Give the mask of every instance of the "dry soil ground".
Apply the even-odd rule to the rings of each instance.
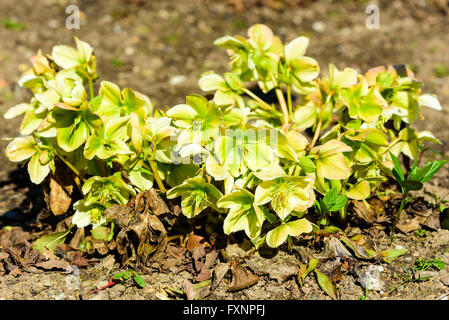
[[[136,89],[150,96],[155,105],[161,107],[183,103],[186,94],[201,92],[196,82],[201,72],[212,69],[220,73],[227,69],[227,57],[224,51],[213,46],[213,40],[227,34],[244,34],[249,26],[255,23],[265,23],[284,39],[289,40],[300,34],[308,35],[311,39],[308,55],[317,58],[325,74],[330,61],[340,67],[347,66],[364,71],[371,67],[392,64],[408,64],[414,69],[418,78],[425,82],[425,91],[437,93],[445,111],[425,110],[425,120],[417,124],[422,129],[431,129],[443,142],[449,142],[449,20],[449,7],[446,1],[377,1],[380,11],[380,29],[369,30],[365,25],[367,1],[290,1],[286,4],[274,5],[276,1],[227,1],[209,0],[149,1],[113,0],[104,1],[82,0],[1,0],[0,5],[0,112],[4,112],[11,106],[29,98],[29,94],[15,83],[26,68],[30,57],[40,48],[49,53],[54,44],[73,44],[74,35],[92,44],[98,59],[98,71],[102,78]],[[41,274],[23,274],[18,277],[7,275],[0,278],[0,299],[7,299],[111,299],[170,299],[165,289],[170,286],[178,287],[189,277],[188,273],[154,273],[143,275],[148,284],[143,290],[130,286],[119,285],[92,295],[86,294],[108,279],[114,267],[109,260],[81,272],[81,288],[77,291],[66,286],[66,275],[62,272],[48,272]],[[319,289],[314,276],[309,276],[301,290],[293,277],[285,280],[270,274],[262,277],[254,287],[234,293],[228,293],[224,283],[208,298],[216,299],[330,299]],[[382,291],[369,293],[367,299],[434,299],[449,291],[448,269],[433,273],[430,280],[406,284],[386,297],[386,292],[402,281],[397,275],[404,273],[397,261],[390,264],[380,264],[384,269],[381,275],[385,285]],[[33,203],[40,195],[16,164],[8,162],[1,151],[0,160],[0,215],[7,213],[14,216],[14,210],[32,214]],[[395,244],[409,249],[409,253],[397,260],[410,268],[417,258],[429,259],[439,257],[449,265],[449,230],[436,231],[427,231],[423,237],[401,235]],[[365,294],[355,276],[347,273],[337,285],[342,299],[356,299]],[[449,191],[449,169],[440,172],[427,189],[443,198]],[[66,6],[76,4],[81,9],[81,27],[78,31],[65,29]],[[4,138],[17,136],[19,119],[1,122],[0,136]],[[282,252],[272,258],[270,263],[283,265],[286,258]],[[447,148],[445,144],[434,148],[447,157]],[[6,28],[7,19],[20,24],[14,28]],[[386,245],[386,239],[378,239],[378,246]],[[0,146],[3,151],[8,141],[0,141]],[[244,9],[236,10],[236,4],[242,4]]]

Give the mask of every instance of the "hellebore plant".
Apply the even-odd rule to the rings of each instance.
[[[362,75],[350,67],[340,70],[330,63],[328,75],[319,78],[320,68],[316,60],[306,55],[309,39],[301,36],[285,44],[265,25],[259,24],[248,29],[248,37],[226,36],[216,40],[214,44],[228,51],[231,69],[222,76],[210,71],[203,74],[199,80],[200,89],[214,94],[211,101],[200,95],[188,95],[186,102],[165,110],[154,108],[148,96],[128,88],[121,89],[109,81],[100,82],[98,94],[94,90],[96,59],[90,44],[76,39],[76,48],[55,45],[50,56],[39,53],[31,59],[32,68],[21,77],[19,84],[33,92],[32,101],[11,108],[5,115],[7,119],[23,115],[19,137],[12,140],[5,151],[11,161],[27,161],[31,181],[38,184],[57,172],[57,166],[67,166],[84,198],[74,199],[72,223],[80,228],[86,227],[95,236],[111,240],[114,222],[104,216],[104,210],[115,204],[123,204],[140,191],[156,188],[169,199],[180,199],[183,214],[190,219],[203,214],[225,214],[223,229],[226,234],[243,231],[257,246],[264,242],[276,248],[290,238],[311,232],[329,224],[334,213],[341,219],[346,219],[349,201],[365,201],[385,182],[395,178],[401,186],[405,201],[410,190],[414,190],[439,170],[444,162],[430,163],[419,169],[414,165],[408,178],[400,171],[399,156],[416,161],[424,141],[440,143],[429,131],[419,132],[410,126],[421,116],[422,106],[442,110],[436,96],[420,92],[422,83],[417,81],[411,71],[405,66],[377,67]],[[264,101],[251,88],[256,85],[264,93],[274,91],[278,103]],[[109,225],[111,232],[106,238],[99,230]],[[404,207],[402,202],[395,221]]]

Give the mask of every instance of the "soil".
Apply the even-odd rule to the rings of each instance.
[[[0,6],[0,112],[4,113],[9,107],[30,98],[29,93],[17,86],[18,77],[28,66],[29,59],[39,48],[48,53],[54,44],[73,44],[74,35],[90,43],[95,49],[101,78],[138,90],[148,95],[157,107],[173,106],[184,101],[186,95],[200,92],[197,82],[201,73],[212,69],[221,74],[227,67],[227,53],[213,45],[214,40],[222,35],[244,34],[249,26],[255,23],[265,23],[284,39],[288,41],[301,34],[309,36],[311,41],[307,55],[317,58],[325,74],[330,61],[340,67],[348,66],[363,71],[379,65],[408,64],[425,84],[424,91],[437,94],[443,107],[444,111],[424,110],[424,120],[417,123],[417,128],[432,130],[442,142],[449,142],[449,114],[446,107],[449,102],[449,7],[446,1],[377,1],[380,11],[380,29],[369,29],[365,26],[367,2],[361,1],[252,1],[184,0],[180,1],[110,0],[106,2],[85,0],[20,0],[1,0]],[[427,230],[422,234],[399,234],[392,247],[409,249],[408,253],[389,263],[378,261],[362,261],[356,266],[362,270],[372,265],[382,266],[380,277],[383,284],[379,290],[364,291],[356,272],[344,271],[337,287],[340,299],[420,299],[439,299],[449,292],[449,230],[442,229],[435,231]],[[91,294],[87,293],[104,285],[119,266],[110,258],[80,270],[80,287],[74,289],[66,272],[23,273],[16,277],[12,274],[0,276],[0,299],[183,299],[167,288],[181,288],[185,280],[191,280],[191,274],[185,270],[178,272],[151,272],[143,275],[147,285],[142,289],[125,283]],[[275,265],[287,272],[283,277],[271,270],[259,275],[259,281],[252,287],[234,292],[227,291],[229,279],[225,279],[207,299],[331,299],[319,287],[314,274],[310,274],[300,287],[291,266],[302,264],[301,255],[278,251],[274,256],[261,258],[258,252],[247,258],[244,265],[250,268],[256,263]],[[7,217],[12,224],[18,225],[42,207],[41,191],[31,184],[24,170],[6,159],[2,151],[0,158],[0,217]],[[403,267],[411,269],[418,258],[433,259],[438,257],[447,264],[443,270],[429,269],[431,278],[424,281],[407,282],[389,294],[386,293],[402,282]],[[435,204],[432,194],[442,198],[449,193],[449,169],[447,165],[427,185],[422,195]],[[75,3],[81,9],[81,23],[79,31],[65,29],[66,7]],[[10,138],[18,135],[19,118],[1,122],[0,137]],[[371,241],[380,249],[392,248],[386,234],[382,233]],[[22,23],[25,28],[8,28],[3,25],[6,19]],[[444,144],[434,147],[435,151],[447,157],[449,152]],[[9,141],[1,140],[0,147],[3,151]]]

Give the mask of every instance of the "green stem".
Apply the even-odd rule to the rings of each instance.
[[[382,150],[382,152],[380,152],[380,155],[382,155],[389,150],[397,143],[402,139],[398,138],[394,140],[393,140],[386,149]]]
[[[151,169],[150,167],[149,169],[144,162],[144,166],[146,167],[153,172],[154,177],[157,183],[160,190],[164,193],[166,192],[166,189],[159,175],[155,164],[153,160],[151,160],[149,161]]]
[[[97,158],[95,158],[95,163],[99,171],[101,176],[104,177],[108,176],[106,168],[104,162]]]
[[[401,202],[400,206],[397,213],[396,214],[395,218],[390,234],[390,240],[393,241],[393,235],[400,217],[400,215],[402,212],[404,208],[408,194],[410,192],[406,191],[404,195]]]
[[[275,90],[283,115],[283,125],[288,124],[289,122],[289,114],[286,102],[283,94],[281,89],[280,88],[276,88]]]
[[[270,111],[274,110],[274,108],[259,97],[252,92],[246,88],[241,89],[249,96],[261,104],[265,109]]]
[[[63,157],[55,152],[55,155],[72,171],[75,175],[74,180],[77,187],[81,194],[82,194],[82,182],[84,183],[85,180],[83,178],[80,174],[78,170],[68,161]]]
[[[315,131],[314,136],[311,143],[309,147],[310,149],[314,147],[318,139],[321,130],[322,124],[322,122],[321,117],[318,122],[317,127]]]
[[[346,205],[342,208],[340,210],[340,217],[342,221],[345,221],[347,216],[347,211],[348,203],[346,203]],[[344,181],[342,181],[342,195],[345,196],[346,194],[346,180]]]
[[[55,153],[62,162],[74,172],[76,176],[78,176],[81,180],[85,181],[84,180],[81,176],[79,172],[70,162],[65,159],[64,158],[64,157],[60,155],[55,152]]]
[[[242,187],[242,189],[245,189],[249,183],[254,177],[254,173],[252,172],[250,172],[248,176],[246,178]]]
[[[91,77],[88,77],[89,94],[90,100],[93,99],[94,95],[93,85],[93,81]]]
[[[287,88],[287,99],[288,109],[290,117],[292,117],[293,112],[292,111],[292,104],[291,89],[291,85],[288,85]]]

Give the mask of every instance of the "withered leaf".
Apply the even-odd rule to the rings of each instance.
[[[59,162],[56,162],[56,170],[54,174],[50,174],[46,180],[43,187],[45,199],[51,211],[55,215],[61,215],[67,212],[70,207],[72,201],[71,197],[74,189],[73,180],[74,182],[73,175],[66,167]]]
[[[107,254],[109,250],[107,242],[104,240],[97,239],[91,238],[90,242],[92,246],[92,249],[96,251],[101,255],[105,255]]]
[[[71,195],[73,191],[73,185],[67,185],[63,186],[57,181],[52,177],[50,177],[50,189],[49,202],[51,211],[56,215],[61,215],[67,212],[70,207],[72,199],[71,200]]]
[[[144,213],[136,215],[134,220],[127,226],[121,229],[117,236],[117,250],[122,256],[122,262],[126,264],[130,263],[144,267],[149,267],[150,259],[157,259],[165,251],[167,244],[167,240],[166,231],[163,225],[159,219],[148,211],[144,212]]]
[[[176,221],[176,219],[180,212],[172,212],[169,208],[166,203],[161,197],[155,188],[149,190],[145,190],[141,192],[131,199],[129,204],[133,207],[136,212],[145,212],[150,209],[152,214],[156,215],[163,224],[167,231],[170,231]]]
[[[74,252],[71,258],[70,264],[73,265],[80,267],[87,267],[89,264],[87,259],[83,257],[82,252],[81,252],[77,251],[79,252]]]
[[[221,262],[220,261],[214,269],[213,276],[212,290],[215,290],[221,282],[229,270],[230,270],[231,264],[230,262],[225,263]]]
[[[234,259],[231,263],[232,280],[230,285],[228,289],[230,291],[235,291],[247,288],[257,283],[259,279],[256,275],[252,274],[252,273],[242,266],[236,261]]]
[[[42,268],[47,270],[56,269],[60,269],[64,270],[68,268],[70,265],[67,261],[60,259],[53,259],[49,260],[41,262],[35,264],[36,267]]]
[[[186,250],[186,248],[173,245],[174,244],[169,244],[167,247],[167,251],[170,255],[174,257],[174,258],[181,259],[185,258]]]
[[[10,255],[6,252],[0,252],[0,260],[7,259],[9,256]]]
[[[415,230],[421,229],[420,228],[419,218],[415,217],[411,219],[409,219],[405,218],[400,220],[397,225],[397,228],[402,232],[406,234]]]
[[[186,243],[187,250],[192,251],[196,248],[199,247],[203,247],[207,245],[209,245],[208,244],[205,238],[201,236],[193,234],[191,234],[188,236],[187,245]]]
[[[329,260],[324,263],[319,267],[319,271],[324,274],[326,274],[330,281],[334,284],[337,282],[342,280],[341,265],[340,258],[335,258],[337,259]]]
[[[186,294],[187,300],[195,300],[196,296],[195,289],[194,291],[193,282],[192,284],[188,279],[184,280],[183,285],[184,293]]]
[[[372,224],[375,220],[376,215],[374,210],[366,205],[365,203],[366,202],[354,200],[350,202],[353,204],[353,208],[358,217],[363,220],[368,224]]]

